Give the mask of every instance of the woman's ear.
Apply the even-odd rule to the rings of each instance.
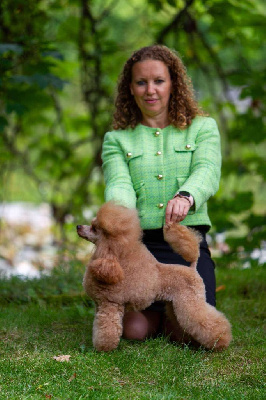
[[[130,85],[130,89],[131,95],[135,95],[133,93],[132,84],[131,82]]]

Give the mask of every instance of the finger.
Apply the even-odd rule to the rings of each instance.
[[[172,218],[173,202],[171,201],[169,201],[166,208],[165,219],[166,224],[171,222]]]
[[[169,199],[166,210],[166,223],[173,222],[179,222],[183,220],[186,216],[188,212],[190,207],[188,201],[185,199],[179,198],[175,198],[170,200]]]
[[[183,220],[186,217],[189,210],[189,206],[185,203],[184,202],[180,202],[174,206],[172,212],[172,222],[179,222]]]
[[[187,215],[181,215],[183,216],[179,216],[176,218],[176,222],[178,223],[184,220],[186,216]]]
[[[184,220],[187,214],[188,213],[181,213],[177,215],[175,215],[177,216],[172,218],[175,219],[175,222],[180,222]]]

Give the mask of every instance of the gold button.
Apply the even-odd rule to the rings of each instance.
[[[158,205],[158,209],[159,207],[160,209],[164,207],[164,204],[163,203],[159,203]]]
[[[161,155],[163,153],[161,151],[157,151],[156,155]]]
[[[160,134],[159,130],[158,132],[157,130],[155,133],[155,136],[159,136]]]
[[[159,174],[157,177],[158,180],[161,180],[163,177],[163,175]]]
[[[188,143],[185,147],[186,149],[190,149],[191,147],[190,143],[189,145]]]
[[[129,153],[128,151],[127,156],[129,159],[132,155],[132,153],[130,152]]]

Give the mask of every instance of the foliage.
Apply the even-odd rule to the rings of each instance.
[[[37,1],[3,0],[0,6],[0,40],[1,74],[0,87],[1,99],[0,108],[1,184],[1,200],[8,200],[8,181],[13,171],[21,171],[33,181],[41,199],[51,204],[55,220],[63,227],[70,214],[79,218],[85,206],[102,203],[104,186],[100,168],[101,164],[100,155],[103,135],[110,128],[113,98],[117,77],[124,61],[134,49],[156,42],[165,44],[179,51],[192,78],[198,98],[204,108],[217,119],[221,131],[224,157],[221,189],[216,198],[210,202],[210,211],[215,230],[219,232],[238,229],[242,235],[250,234],[252,246],[259,247],[266,227],[261,228],[262,216],[265,211],[264,201],[265,187],[263,180],[264,171],[265,135],[263,116],[265,112],[265,67],[263,57],[265,50],[264,35],[265,8],[262,0],[169,0],[123,1],[83,0],[79,2],[66,0]],[[233,252],[237,248],[231,241]]]
[[[0,304],[7,304],[12,303],[19,304],[23,304],[31,302],[35,302],[41,304],[47,303],[50,304],[67,304],[81,301],[88,302],[82,288],[82,280],[84,272],[84,265],[81,263],[73,262],[69,262],[63,263],[58,266],[54,267],[49,275],[44,273],[40,278],[28,279],[23,279],[19,276],[15,276],[10,278],[0,277]]]
[[[2,377],[0,397],[4,399],[37,399],[41,398],[74,399],[185,399],[259,399],[265,398],[264,360],[265,354],[263,323],[265,319],[265,309],[263,291],[265,287],[265,270],[261,268],[246,270],[234,270],[220,269],[217,274],[218,285],[223,284],[226,289],[218,293],[218,308],[225,312],[232,322],[234,339],[228,350],[218,353],[200,349],[196,350],[191,346],[181,347],[168,342],[166,338],[160,337],[140,343],[122,340],[118,349],[110,353],[97,353],[92,348],[91,340],[93,309],[85,307],[83,303],[56,307],[47,306],[45,303],[20,305],[11,304],[1,308],[0,319],[0,360]],[[69,362],[56,362],[54,356],[69,355]]]

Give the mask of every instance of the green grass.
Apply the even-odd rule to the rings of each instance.
[[[217,293],[218,308],[226,314],[232,323],[234,340],[228,350],[218,353],[171,344],[166,338],[159,338],[141,343],[122,340],[118,349],[110,353],[98,353],[92,349],[91,338],[93,309],[86,306],[82,300],[59,304],[45,301],[2,304],[0,314],[0,399],[81,399],[216,399],[265,399],[265,384],[263,369],[265,353],[263,325],[265,318],[265,301],[263,295],[265,288],[265,270],[259,267],[247,270],[230,270],[222,269],[217,271],[217,285],[225,285],[225,289]],[[71,355],[70,362],[57,362],[52,358],[58,355]]]

